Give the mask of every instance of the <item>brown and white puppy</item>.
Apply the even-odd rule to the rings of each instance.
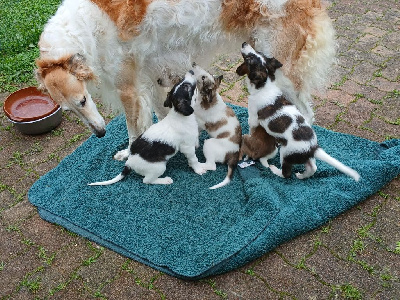
[[[292,166],[296,164],[305,164],[305,169],[304,173],[296,173],[297,178],[302,179],[312,176],[316,171],[317,167],[315,161],[316,158],[322,160],[336,168],[347,175],[358,181],[360,177],[358,173],[327,154],[318,144],[315,132],[296,107],[295,105],[285,99],[280,89],[275,82],[275,70],[283,66],[276,58],[268,58],[260,52],[256,52],[249,44],[243,43],[241,50],[244,61],[237,69],[237,75],[247,75],[246,80],[248,88],[250,94],[248,100],[249,124],[250,127],[262,126],[268,134],[274,137],[280,145],[280,158],[282,169],[278,169],[276,166],[268,165],[273,173],[281,177],[287,178],[291,176],[292,170]]]
[[[320,0],[184,0],[176,1],[154,0],[64,0],[55,14],[45,26],[39,41],[40,56],[37,61],[37,79],[43,89],[48,91],[52,98],[62,106],[73,111],[100,137],[105,134],[105,125],[92,100],[96,95],[104,104],[125,113],[130,144],[152,124],[153,110],[161,120],[169,112],[163,105],[166,93],[157,83],[157,79],[165,74],[184,74],[194,60],[206,67],[215,59],[211,54],[230,54],[239,47],[242,41],[253,41],[256,49],[276,57],[285,64],[276,80],[286,96],[291,95],[306,114],[307,119],[312,120],[311,92],[314,88],[323,87],[331,66],[335,61],[336,42],[332,22]],[[125,149],[116,154],[115,159],[125,159],[129,154],[129,149]]]
[[[278,150],[276,144],[276,140],[273,136],[269,135],[261,125],[250,129],[250,133],[242,136],[242,141],[240,153],[240,159],[242,159],[244,154],[245,156],[244,161],[250,158],[255,160],[259,160],[264,166],[269,167],[268,159],[275,157]]]
[[[198,129],[193,107],[197,97],[196,79],[192,71],[185,74],[185,78],[174,86],[167,98],[164,105],[171,108],[167,116],[159,122],[154,124],[131,144],[128,159],[122,172],[113,179],[107,181],[92,183],[88,185],[109,185],[117,182],[121,180],[133,170],[140,175],[144,176],[143,183],[150,184],[170,184],[174,182],[170,177],[159,178],[165,172],[167,161],[180,150],[187,157],[189,164],[197,174],[203,174],[206,172],[198,160],[195,153],[195,147],[198,142]]]
[[[230,182],[239,159],[239,153],[241,142],[242,133],[240,124],[233,110],[225,104],[223,100],[217,91],[222,79],[222,75],[218,77],[213,76],[199,66],[194,65],[193,70],[197,80],[197,86],[199,91],[198,98],[194,106],[194,110],[200,130],[206,130],[208,134],[211,138],[205,140],[203,147],[203,151],[206,161],[203,165],[204,170],[216,170],[216,163],[226,163],[228,167],[227,175],[223,181],[209,188],[214,189],[227,185]]]

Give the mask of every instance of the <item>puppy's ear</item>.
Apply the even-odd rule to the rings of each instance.
[[[172,92],[169,92],[167,95],[167,97],[164,103],[164,107],[167,107],[172,108]]]
[[[273,57],[269,59],[271,65],[275,70],[282,67],[283,66],[278,60]]]
[[[215,86],[215,88],[218,88],[220,85],[222,81],[223,77],[223,75],[219,75],[221,76],[216,77],[218,76],[214,76]]]
[[[94,75],[92,71],[86,63],[86,59],[80,54],[78,53],[71,56],[68,62],[68,65],[70,73],[74,75],[79,80],[89,80],[94,79]]]
[[[190,102],[186,101],[188,100],[179,100],[178,103],[175,108],[176,110],[185,116],[187,116],[191,115],[194,111],[194,109],[190,106]]]
[[[244,63],[243,63],[236,69],[236,73],[240,76],[241,76],[245,75],[249,73],[249,70],[246,64]]]

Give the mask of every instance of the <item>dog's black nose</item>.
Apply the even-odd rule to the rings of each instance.
[[[245,42],[242,44],[242,48],[246,47],[247,46],[247,42]]]
[[[194,75],[194,74],[193,70],[189,70],[189,73],[193,75]]]
[[[100,130],[97,130],[94,132],[96,136],[96,137],[101,138],[105,136],[106,132],[106,130],[104,129]]]

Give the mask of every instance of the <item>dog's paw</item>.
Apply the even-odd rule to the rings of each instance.
[[[302,173],[295,173],[296,177],[301,180],[307,178],[309,177],[304,175],[306,174]]]
[[[197,166],[199,167],[193,168],[196,174],[197,173],[198,175],[202,175],[206,173],[208,171],[201,166]]]
[[[172,178],[167,176],[168,177],[160,178],[159,178],[163,185],[164,184],[171,184],[173,183],[173,179]]]
[[[200,164],[203,169],[207,171],[209,170],[211,171],[215,171],[216,169],[216,164],[214,163],[215,164],[206,163],[202,163]]]
[[[283,173],[282,175],[282,170],[277,168],[277,167],[273,165],[269,165],[270,170],[276,175],[280,177],[284,178]]]
[[[114,156],[114,159],[117,160],[121,161],[126,160],[129,156],[129,149],[127,148],[128,149],[121,150],[117,152]]]
[[[168,185],[173,183],[173,179],[170,177],[158,178],[154,179],[156,180],[150,181],[145,177],[143,180],[143,183],[149,184],[153,184]]]

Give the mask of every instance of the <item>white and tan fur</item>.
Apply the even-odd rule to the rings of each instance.
[[[206,172],[197,158],[195,151],[195,147],[198,142],[198,128],[193,108],[197,96],[196,79],[192,71],[186,74],[184,79],[175,85],[169,94],[164,105],[172,108],[164,119],[159,122],[154,124],[141,135],[131,144],[130,153],[124,167],[123,171],[113,179],[106,181],[92,183],[88,185],[109,185],[117,182],[121,180],[133,170],[140,175],[144,176],[143,183],[150,184],[172,184],[174,180],[170,177],[159,178],[165,172],[167,161],[179,151],[187,157],[189,165],[197,174],[201,175]]]
[[[165,90],[156,83],[159,77],[172,77],[187,72],[193,60],[207,67],[213,58],[210,53],[230,53],[244,41],[250,41],[259,50],[284,62],[283,72],[277,72],[277,83],[288,98],[296,104],[309,120],[313,119],[311,104],[311,91],[324,85],[331,66],[335,60],[335,41],[332,23],[319,0],[234,0],[230,1],[216,0],[64,0],[56,13],[47,23],[39,41],[40,56],[37,62],[37,79],[42,89],[48,91],[55,101],[72,110],[100,137],[105,134],[104,120],[94,106],[92,97],[96,97],[125,113],[130,144],[152,124],[152,110],[161,120],[169,111],[162,105],[165,98]],[[116,154],[116,159],[125,159],[130,152],[126,149]]]
[[[232,108],[227,106],[217,91],[222,80],[222,76],[215,77],[210,74],[199,66],[195,65],[193,70],[197,80],[197,86],[199,91],[197,100],[194,106],[194,110],[200,130],[206,130],[210,138],[204,141],[203,150],[206,161],[203,165],[204,170],[216,170],[216,163],[226,163],[228,167],[227,175],[223,181],[209,188],[214,189],[227,185],[231,180],[238,161],[242,135],[241,126]]]
[[[276,166],[268,164],[267,159],[261,160],[264,165],[270,168],[273,173],[281,177],[287,178],[291,176],[292,170],[292,166],[296,164],[305,164],[305,171],[302,173],[296,173],[297,178],[304,179],[313,175],[318,170],[314,159],[320,159],[331,165],[347,175],[358,181],[360,177],[356,171],[338,161],[326,153],[318,144],[316,134],[308,122],[296,107],[290,102],[286,100],[281,90],[275,82],[275,73],[276,69],[281,68],[282,64],[274,58],[268,58],[264,54],[257,52],[247,43],[243,43],[241,50],[244,61],[237,69],[238,75],[246,75],[246,80],[248,88],[250,94],[248,100],[248,111],[249,115],[248,122],[250,128],[256,128],[260,126],[280,144],[280,160],[282,169],[278,169]],[[271,141],[274,143],[271,148],[271,152],[268,158],[274,157],[277,152],[275,148],[275,141]]]

